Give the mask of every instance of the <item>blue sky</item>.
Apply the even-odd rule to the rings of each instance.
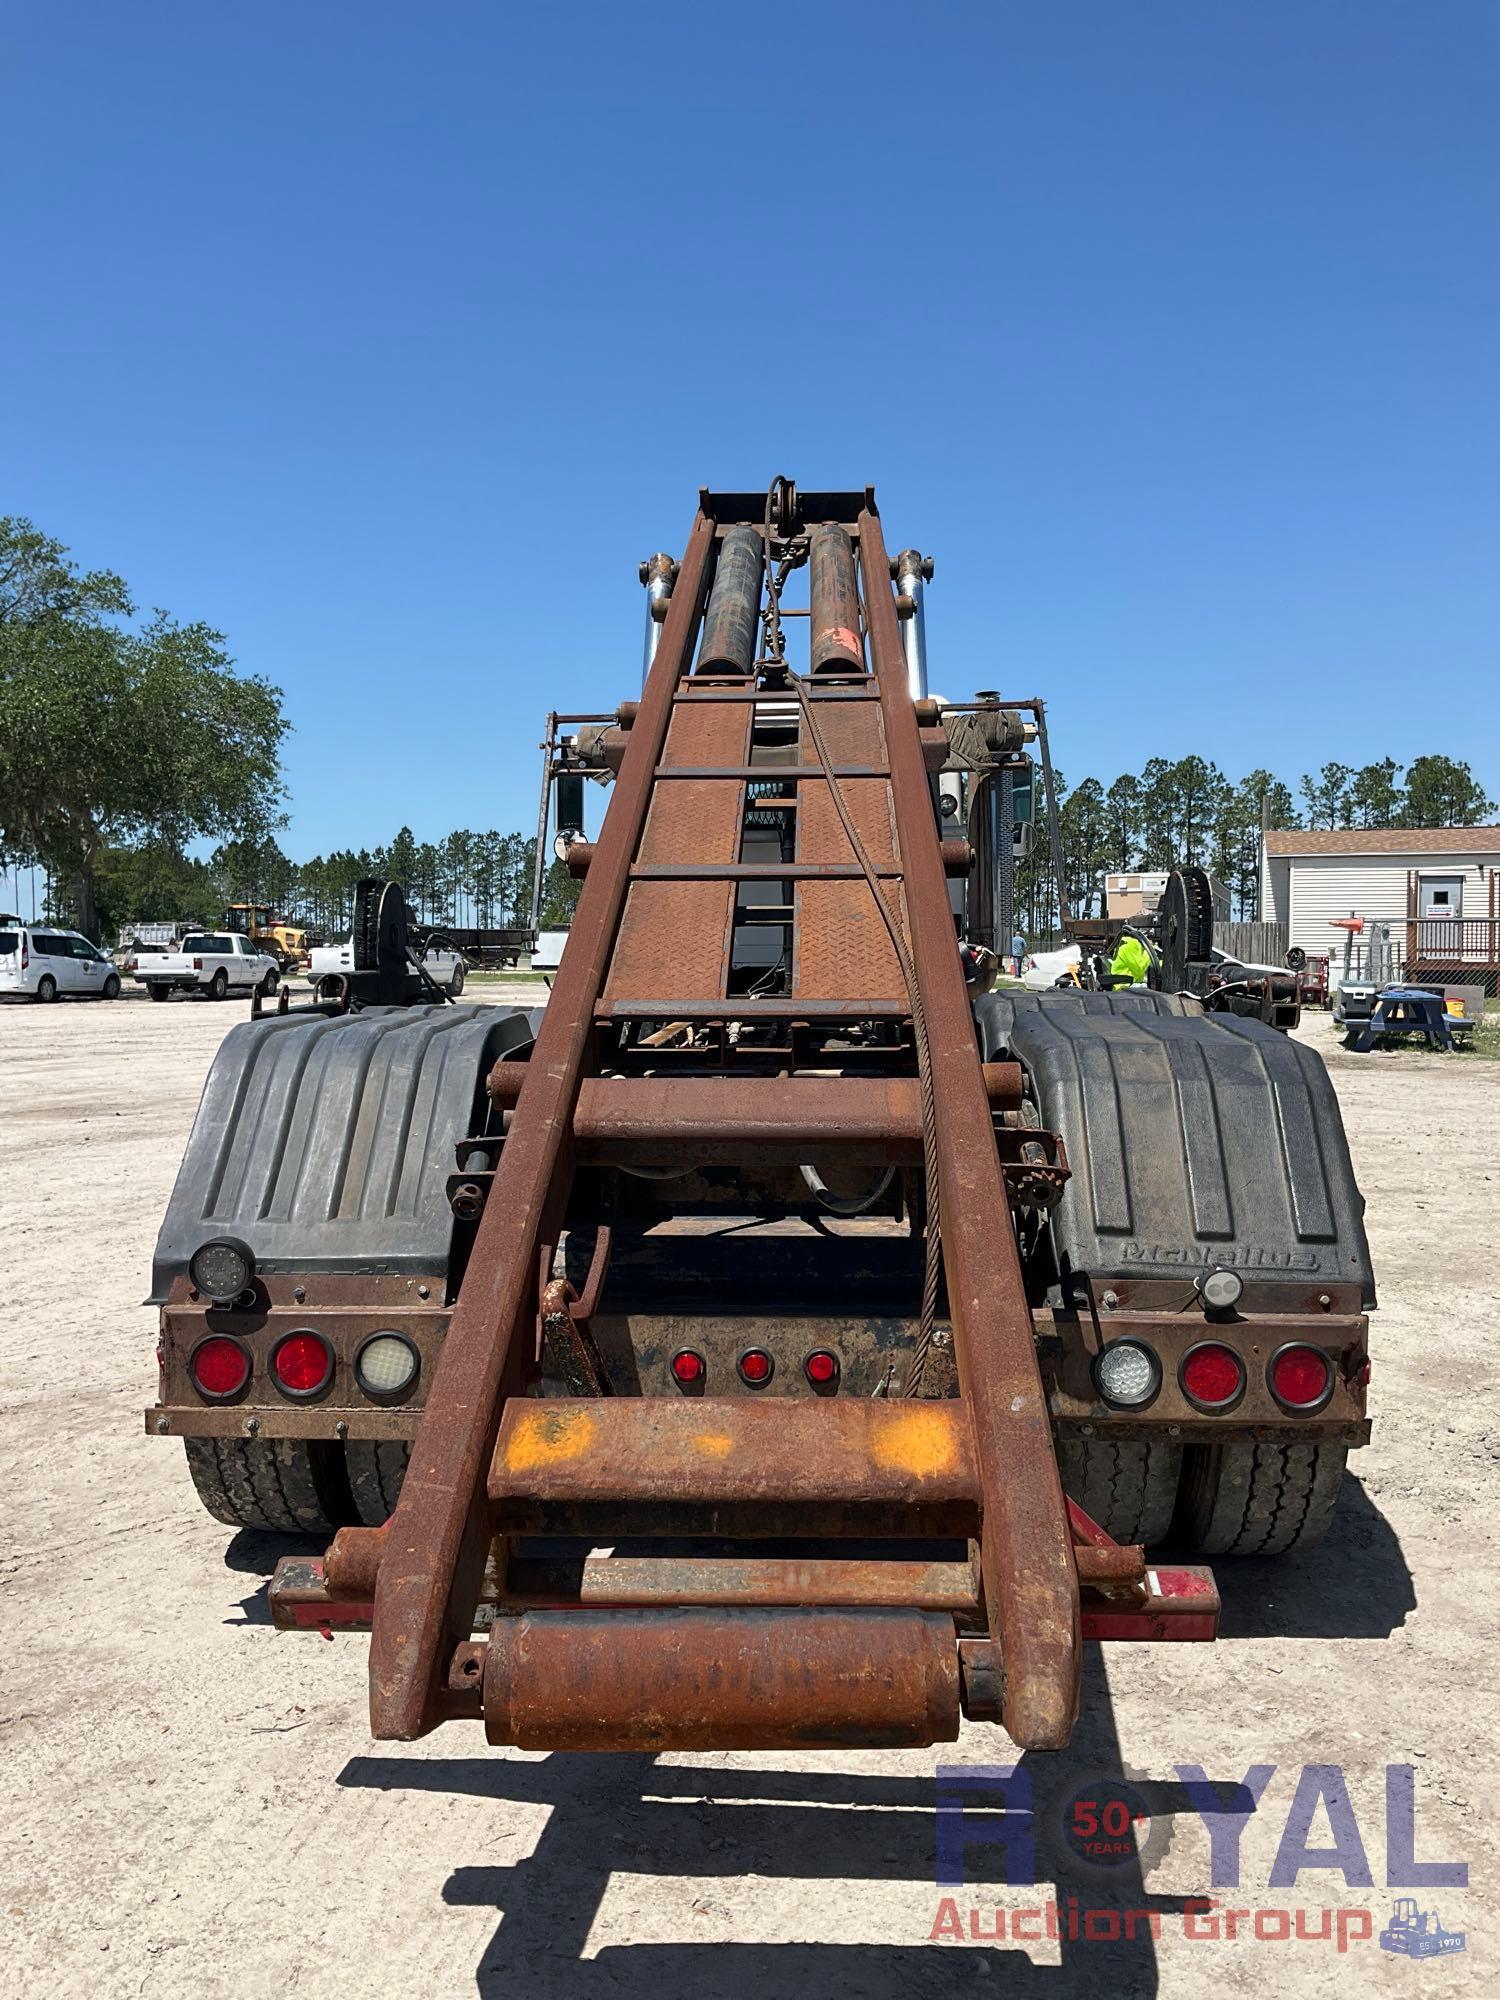
[[[0,84],[0,158],[7,194],[0,503],[127,576],[140,602],[221,625],[239,662],[286,690],[291,853],[532,820],[540,717],[548,706],[614,706],[638,681],[642,555],[683,541],[699,483],[757,487],[782,470],[808,485],[876,483],[892,548],[914,541],[937,558],[928,612],[934,688],[956,698],[981,685],[1049,696],[1057,759],[1071,780],[1198,749],[1232,773],[1448,750],[1500,795],[1497,316],[1500,299],[1500,14],[1488,0],[1284,0],[777,9],[116,5],[12,11]]]

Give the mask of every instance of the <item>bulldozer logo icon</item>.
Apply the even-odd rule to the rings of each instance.
[[[1415,1898],[1403,1897],[1396,1900],[1390,1919],[1378,1940],[1380,1948],[1394,1954],[1416,1959],[1453,1955],[1466,1949],[1466,1932],[1444,1929],[1436,1911],[1419,1911]]]

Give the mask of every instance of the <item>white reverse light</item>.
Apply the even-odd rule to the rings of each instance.
[[[384,1398],[399,1395],[409,1388],[417,1375],[419,1363],[416,1348],[403,1336],[392,1331],[373,1334],[360,1348],[355,1361],[355,1373],[360,1386],[371,1396]]]
[[[1124,1407],[1135,1407],[1148,1403],[1158,1390],[1161,1377],[1160,1365],[1154,1353],[1142,1343],[1127,1338],[1111,1342],[1102,1349],[1095,1363],[1095,1379],[1101,1395],[1112,1404]]]

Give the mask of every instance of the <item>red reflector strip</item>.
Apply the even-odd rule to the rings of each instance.
[[[1085,1590],[1081,1605],[1082,1631],[1084,1638],[1141,1641],[1210,1642],[1217,1639],[1221,1601],[1211,1569],[1198,1565],[1148,1567],[1146,1600],[1142,1604],[1116,1609],[1097,1600]]]

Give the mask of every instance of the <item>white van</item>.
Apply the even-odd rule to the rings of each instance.
[[[112,961],[80,933],[43,925],[25,924],[19,918],[0,914],[0,997],[23,997],[46,1003],[68,996],[87,996],[112,1000],[120,996],[122,981]]]

